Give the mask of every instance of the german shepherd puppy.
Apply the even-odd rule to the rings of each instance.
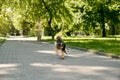
[[[66,48],[66,44],[65,44],[60,36],[57,36],[55,44],[55,47],[56,55],[58,55],[58,50],[61,50],[62,52],[61,58],[64,59],[64,54],[66,53],[65,48]]]

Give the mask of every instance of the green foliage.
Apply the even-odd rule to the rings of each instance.
[[[0,24],[1,22],[0,27],[0,36],[5,36],[8,32],[9,34],[10,28],[9,24],[10,24],[7,19],[3,18],[5,17],[0,16]]]
[[[0,3],[0,27],[0,34],[2,34],[4,35],[9,32],[10,33],[13,31],[12,33],[16,32],[15,31],[19,32],[21,30],[26,33],[25,34],[29,35],[29,33],[34,33],[34,25],[39,17],[42,21],[47,31],[44,32],[48,32],[50,31],[49,35],[56,36],[54,35],[62,34],[66,35],[66,34],[70,35],[73,31],[73,33],[78,31],[79,32],[83,32],[87,34],[98,34],[104,36],[109,35],[113,35],[120,34],[120,4],[119,0],[1,0]],[[23,21],[25,21],[31,24],[29,25],[24,25]],[[15,30],[16,31],[12,30],[11,30],[11,25]],[[3,25],[5,26],[7,27],[3,27]],[[107,25],[107,26],[105,25],[106,23]],[[102,31],[102,35],[101,33]]]
[[[114,31],[114,34],[112,35],[115,35],[115,32],[118,30],[113,28],[116,28],[120,21],[119,16],[120,18],[120,10],[118,9],[120,2],[116,0],[103,0],[105,1],[101,0],[81,0],[81,2],[82,4],[75,5],[77,4],[75,3],[74,5],[76,6],[72,7],[74,9],[74,13],[79,13],[82,19],[81,19],[80,23],[84,25],[82,26],[86,28],[82,28],[90,32],[92,31],[89,31],[93,29],[94,31],[91,32],[95,32],[95,27],[102,27],[101,28],[102,32],[103,30],[102,35],[105,36],[106,34],[106,28],[105,23],[108,23],[112,25],[113,26],[108,26],[111,27],[112,27],[112,31]],[[109,32],[111,31],[110,29]],[[99,26],[98,25],[99,23]]]

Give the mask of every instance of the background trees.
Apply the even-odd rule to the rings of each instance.
[[[117,0],[1,0],[0,3],[0,34],[2,35],[6,35],[6,33],[8,33],[12,35],[16,32],[18,36],[22,30],[22,32],[23,35],[30,35],[34,36],[34,25],[37,19],[40,18],[41,18],[42,22],[43,22],[45,31],[45,35],[49,35],[53,37],[51,38],[54,39],[54,36],[57,35],[65,35],[63,36],[71,35],[71,33],[80,32],[83,34],[88,35],[92,34],[93,35],[102,35],[100,36],[105,37],[108,35],[119,35],[120,33],[120,2]]]
[[[101,29],[101,33],[102,37],[106,37],[107,33],[106,34],[106,29],[110,30],[109,31],[109,35],[115,35],[117,31],[117,25],[119,24],[120,20],[120,5],[119,7],[120,2],[117,1],[119,0],[80,0],[81,4],[82,3],[81,5],[77,5],[73,7],[75,13],[80,13],[82,20],[83,21],[81,21],[84,26],[83,26],[85,30],[86,30],[90,33],[92,29],[95,30],[97,27],[97,29]],[[95,33],[97,31],[92,31]],[[115,25],[112,25],[113,24]],[[113,26],[110,26],[111,25]]]

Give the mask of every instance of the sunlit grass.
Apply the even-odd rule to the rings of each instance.
[[[106,39],[108,40],[102,39],[83,39],[75,40],[75,39],[71,41],[66,41],[68,40],[64,41],[67,42],[65,43],[71,46],[74,46],[80,48],[84,48],[98,51],[108,53],[117,54],[115,55],[120,55],[120,40],[113,40],[109,39],[111,40]]]
[[[72,38],[74,37],[70,38],[71,37],[67,38],[63,38],[64,41],[67,45],[79,48],[84,48],[89,50],[93,50],[101,52],[105,52],[107,54],[111,53],[110,54],[120,55],[120,38],[80,38],[76,37]],[[47,39],[46,37],[46,40],[54,42],[53,41],[55,40]]]
[[[0,45],[5,41],[5,37],[0,37]]]

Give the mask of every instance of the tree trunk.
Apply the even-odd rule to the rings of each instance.
[[[111,27],[111,35],[115,35],[115,26],[113,24]]]
[[[106,37],[106,33],[105,26],[105,18],[104,11],[104,7],[103,6],[105,5],[101,5],[101,14],[100,12],[101,16],[101,23],[102,33],[102,37]]]
[[[48,26],[50,29],[52,35],[52,39],[54,39],[54,31],[51,26],[52,20],[52,18],[50,18],[50,20],[48,22]]]
[[[102,37],[106,37],[106,33],[105,26],[106,25],[102,24]]]
[[[52,20],[52,16],[53,16],[51,11],[47,5],[46,4],[44,0],[42,0],[43,3],[45,7],[49,14],[50,20],[48,22],[48,26],[50,29],[52,35],[52,39],[54,39],[54,31],[51,26]]]

